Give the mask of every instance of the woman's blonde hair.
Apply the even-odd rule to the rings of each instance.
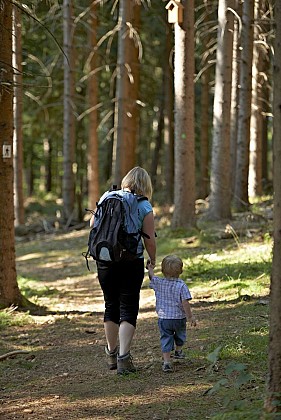
[[[165,277],[172,278],[178,278],[179,276],[182,272],[183,266],[183,262],[180,258],[175,255],[167,255],[162,261],[161,268],[163,273]]]
[[[140,167],[135,167],[129,171],[122,180],[121,184],[121,188],[124,189],[124,188],[128,188],[136,194],[145,196],[149,199],[151,199],[152,195],[152,186],[151,179],[146,170]]]

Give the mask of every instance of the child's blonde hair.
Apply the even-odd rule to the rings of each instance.
[[[143,195],[147,197],[149,199],[151,199],[152,195],[152,186],[151,179],[146,170],[140,167],[135,167],[129,171],[122,180],[121,184],[121,188],[124,189],[124,188],[128,188],[135,193],[139,195]]]
[[[182,272],[183,266],[183,262],[180,258],[175,255],[168,255],[162,260],[161,269],[165,277],[172,278],[178,278],[179,276]]]

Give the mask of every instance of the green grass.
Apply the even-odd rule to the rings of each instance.
[[[25,325],[33,322],[32,318],[30,317],[28,313],[17,312],[13,310],[15,309],[13,308],[8,308],[10,309],[0,310],[0,330],[3,330],[11,326],[23,326]]]
[[[50,296],[54,296],[58,294],[58,290],[54,288],[50,288],[47,286],[40,286],[40,284],[38,284],[38,280],[34,279],[31,279],[20,276],[18,276],[18,283],[21,291],[24,296],[29,299],[32,298],[33,302],[36,303],[36,300],[40,297]]]

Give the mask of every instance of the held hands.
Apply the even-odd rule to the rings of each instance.
[[[152,262],[150,259],[148,259],[146,264],[146,268],[147,270],[152,269],[154,269],[156,264],[155,265],[155,261]]]

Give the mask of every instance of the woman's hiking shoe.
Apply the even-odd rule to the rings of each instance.
[[[182,349],[178,351],[176,350],[175,349],[174,358],[175,359],[183,359],[185,358],[185,354]]]
[[[170,362],[163,362],[162,368],[163,372],[168,373],[173,371],[173,370],[172,366]]]
[[[107,361],[107,365],[109,369],[109,370],[113,370],[117,369],[117,355],[118,351],[117,346],[115,350],[110,352],[108,349],[107,345],[105,348],[105,350]]]
[[[117,357],[117,374],[121,375],[125,375],[131,373],[136,372],[136,369],[133,363],[131,354],[129,352],[124,355],[120,356],[119,354]]]

